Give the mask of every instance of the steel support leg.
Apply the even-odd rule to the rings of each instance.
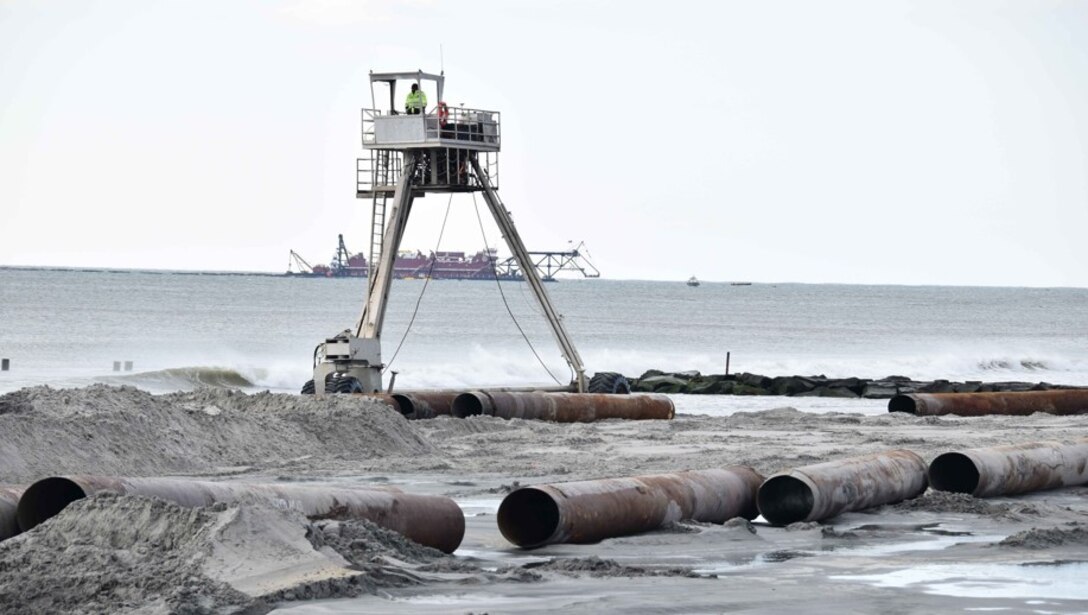
[[[561,320],[561,316],[553,306],[528,252],[521,239],[508,212],[492,186],[488,177],[483,171],[477,159],[472,158],[471,162],[475,173],[484,190],[485,199],[494,218],[509,248],[516,259],[524,277],[541,307],[564,357],[575,373],[575,384],[578,392],[586,392],[586,380],[584,367],[581,359]]]
[[[406,151],[403,171],[395,193],[391,210],[386,214],[389,220],[383,241],[380,260],[376,271],[372,271],[367,301],[353,331],[357,337],[379,339],[385,314],[389,292],[393,278],[395,259],[401,243],[413,200],[411,183],[416,164],[416,153]]]
[[[382,392],[382,370],[384,365],[381,359],[380,336],[387,305],[389,291],[393,278],[395,258],[401,242],[412,204],[412,182],[417,160],[416,154],[409,152],[405,154],[404,169],[395,191],[391,209],[385,213],[388,221],[382,241],[381,255],[376,269],[371,265],[367,299],[354,328],[347,332],[347,339],[338,340],[339,353],[334,360],[325,359],[314,368],[315,393],[320,397],[324,391],[325,377],[338,370],[358,379],[365,392]],[[324,347],[328,349],[334,340],[329,340]],[[345,354],[343,350],[345,342],[349,350]]]

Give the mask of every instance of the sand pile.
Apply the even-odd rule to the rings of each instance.
[[[289,475],[382,473],[409,467],[412,472],[461,475],[502,473],[512,481],[544,477],[575,480],[739,465],[749,465],[766,474],[797,466],[896,448],[908,448],[928,459],[947,450],[1079,435],[1081,428],[1074,417],[1050,416],[1028,417],[922,418],[900,413],[871,417],[841,413],[813,414],[786,407],[717,417],[682,415],[671,421],[605,421],[572,425],[477,416],[467,420],[448,417],[409,422],[385,405],[362,397],[334,396],[320,400],[307,396],[261,393],[251,395],[216,389],[156,396],[133,388],[101,385],[64,391],[37,386],[0,396],[0,481],[15,483],[57,474],[151,475],[253,472]]]
[[[22,536],[0,544],[0,613],[261,613],[286,600],[340,597],[424,582],[411,573],[412,568],[453,558],[365,521],[310,523],[297,512],[276,508],[260,500],[202,508],[184,508],[158,499],[102,494],[73,503],[59,515]]]
[[[1068,545],[1077,546],[1088,546],[1088,525],[1077,523],[1073,523],[1066,527],[1060,527],[1040,529],[1035,528],[1017,533],[1004,539],[998,545],[1004,547],[1014,547],[1030,549],[1046,549]]]
[[[973,496],[969,494],[946,492],[929,489],[922,496],[891,505],[891,509],[903,511],[924,511],[938,513],[965,513],[986,516],[1000,516],[1009,514],[1012,510],[1010,506],[1006,504],[990,502]]]
[[[221,467],[246,466],[256,469],[287,468],[304,461],[308,468],[320,463],[385,458],[419,458],[434,454],[434,448],[397,412],[383,404],[365,398],[341,396],[320,400],[292,395],[261,393],[251,395],[216,389],[157,396],[129,387],[97,385],[81,389],[59,390],[38,386],[0,396],[0,463],[5,481],[27,481],[47,475],[70,473],[117,475],[146,475],[209,472]]]
[[[308,537],[315,548],[330,547],[343,556],[353,566],[360,568],[385,558],[393,558],[405,562],[417,564],[429,563],[438,560],[452,558],[441,551],[413,542],[397,532],[383,528],[367,520],[322,520],[311,524]]]
[[[623,565],[611,559],[603,559],[597,556],[591,556],[582,558],[559,558],[550,560],[544,563],[528,566],[534,570],[555,572],[570,576],[613,577],[672,576],[701,577],[687,567],[647,567]]]
[[[19,537],[0,544],[0,611],[35,613],[63,612],[74,613],[130,612],[140,609],[162,613],[178,612],[185,604],[194,608],[189,612],[237,612],[251,604],[252,599],[224,582],[216,581],[203,574],[202,567],[210,549],[210,539],[226,509],[186,509],[154,500],[107,495],[80,501],[49,522]]]

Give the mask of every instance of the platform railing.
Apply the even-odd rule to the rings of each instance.
[[[499,147],[501,143],[499,112],[471,109],[460,107],[439,107],[427,116],[427,140],[436,139],[483,143],[492,146]]]
[[[369,191],[379,188],[388,188],[396,185],[400,178],[402,170],[402,160],[399,153],[387,150],[367,150],[362,157],[357,159],[356,177],[357,181],[357,192]]]
[[[362,143],[364,147],[380,146],[386,143],[397,144],[411,143],[424,145],[452,141],[498,149],[501,145],[501,124],[499,112],[459,107],[437,106],[422,114],[391,114],[379,109],[362,109]],[[395,121],[398,129],[382,136],[375,125],[386,120]]]

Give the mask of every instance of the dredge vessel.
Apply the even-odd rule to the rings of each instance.
[[[496,249],[490,248],[471,255],[454,251],[441,251],[425,254],[421,251],[399,250],[394,261],[393,272],[394,279],[498,280],[507,281],[519,281],[524,278],[517,269],[502,267]],[[351,254],[345,245],[343,235],[340,235],[337,252],[329,264],[312,265],[292,250],[286,275],[301,277],[369,277],[369,265],[364,253]]]
[[[446,251],[433,251],[426,255],[421,251],[398,250],[394,263],[393,279],[438,279],[524,281],[517,259],[513,256],[500,261],[496,248],[489,248],[469,256],[466,252]],[[348,251],[341,233],[338,237],[338,246],[330,264],[311,265],[300,255],[291,249],[286,276],[293,277],[369,277],[369,266],[365,254]],[[532,251],[528,253],[539,276],[546,282],[556,281],[556,275],[561,272],[572,272],[587,278],[600,278],[600,271],[589,261],[584,242],[563,251]]]

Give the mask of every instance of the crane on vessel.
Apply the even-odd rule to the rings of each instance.
[[[370,272],[364,306],[353,327],[323,341],[314,349],[313,378],[304,385],[302,393],[381,393],[384,365],[381,352],[381,336],[396,258],[414,200],[433,193],[480,193],[532,292],[571,371],[570,391],[616,392],[626,386],[617,373],[598,373],[588,382],[583,361],[550,298],[505,205],[498,196],[498,155],[501,145],[500,112],[449,105],[444,101],[445,73],[432,74],[418,71],[370,73],[371,107],[362,109],[361,140],[365,155],[357,160],[356,197],[372,201]],[[432,108],[398,113],[397,85],[414,84],[438,101]],[[388,106],[379,103],[376,88],[388,91]]]
[[[532,251],[528,252],[538,273],[543,281],[555,281],[557,273],[564,272],[577,272],[586,278],[600,278],[600,272],[588,259],[585,250],[584,242],[580,242],[576,247],[565,251]],[[509,276],[517,275],[520,271],[516,257],[510,257],[497,264],[496,271],[501,274]]]
[[[313,274],[313,267],[300,255],[293,250],[290,250],[289,261],[287,269],[287,275],[306,275]],[[293,271],[297,268],[297,272]]]

